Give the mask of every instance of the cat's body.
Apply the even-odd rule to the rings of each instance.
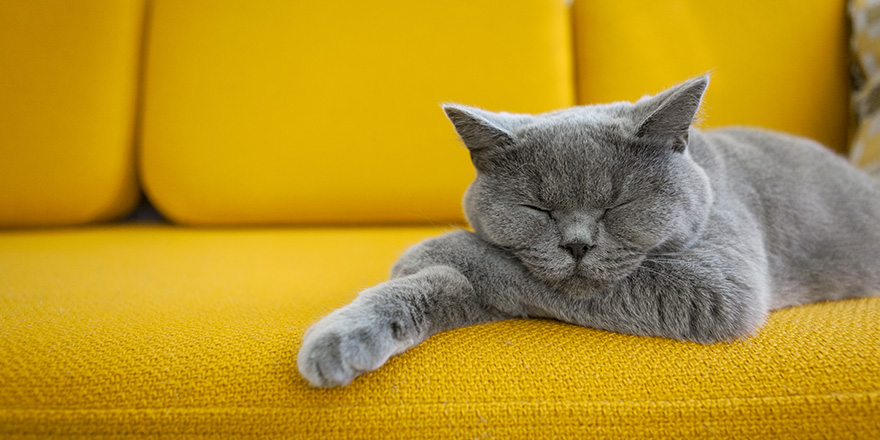
[[[639,102],[580,107],[536,116],[493,113],[462,106],[444,107],[470,152],[478,174],[464,198],[465,211],[475,232],[458,231],[425,241],[408,250],[392,269],[392,280],[366,290],[349,305],[330,314],[307,331],[298,359],[299,372],[315,386],[342,385],[441,330],[510,317],[550,317],[580,325],[631,334],[664,337],[708,343],[748,335],[760,326],[769,310],[823,300],[880,295],[880,184],[810,140],[756,130],[733,129],[702,132],[690,127],[709,79],[702,76]]]
[[[751,129],[723,129],[703,133],[704,142],[693,142],[689,147],[696,160],[710,175],[719,205],[715,210],[725,210],[740,222],[748,219],[760,236],[767,258],[770,287],[769,310],[812,302],[880,294],[880,186],[877,181],[851,167],[845,160],[812,141],[782,134]],[[723,205],[735,200],[741,205],[736,209]]]

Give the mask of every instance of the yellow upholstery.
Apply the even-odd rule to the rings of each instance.
[[[406,222],[461,219],[460,196],[474,175],[466,153],[438,105],[446,100],[501,110],[535,112],[570,106],[574,98],[567,10],[561,1],[505,0],[423,2],[392,0],[357,2],[316,1],[156,0],[150,32],[142,158],[144,182],[149,195],[163,213],[178,222],[190,224],[252,224]]]
[[[511,320],[441,333],[343,389],[311,389],[295,370],[295,355],[305,328],[319,317],[350,300],[358,290],[384,280],[389,266],[406,246],[442,231],[436,228],[339,229],[197,230],[169,227],[120,226],[79,230],[0,233],[0,333],[0,438],[63,435],[76,436],[154,437],[175,434],[204,438],[549,438],[553,436],[609,438],[880,438],[880,299],[844,301],[788,309],[773,314],[758,336],[739,342],[709,346],[616,334],[545,320]]]
[[[712,346],[615,334],[547,320],[511,320],[443,332],[342,389],[311,389],[295,370],[295,358],[306,327],[352,299],[358,291],[385,280],[392,262],[410,245],[450,228],[447,222],[461,219],[459,199],[473,172],[438,104],[446,100],[501,110],[534,112],[567,106],[574,101],[569,19],[563,0],[383,0],[376,2],[253,0],[150,0],[143,82],[143,120],[136,120],[135,103],[142,3],[135,0],[0,0],[0,227],[82,223],[122,215],[137,195],[131,146],[135,125],[143,124],[138,171],[152,200],[173,219],[186,224],[237,226],[223,229],[131,224],[47,230],[0,230],[0,438],[437,438],[880,438],[880,298],[817,304],[774,312],[756,337]],[[631,0],[576,0],[574,15],[579,99],[582,103],[634,98],[706,70],[716,69],[707,100],[707,126],[749,122],[809,135],[840,149],[846,137],[846,99],[843,0],[824,2],[635,2]],[[421,222],[423,226],[368,228],[355,222]],[[324,226],[254,229],[241,224],[311,223]]]
[[[142,0],[2,0],[0,4],[0,227],[75,224],[106,220],[124,215],[132,209],[138,198],[133,149],[138,60],[141,46]]]
[[[721,1],[687,0],[673,2],[628,0],[574,0],[579,103],[591,103],[636,99],[646,93],[654,93],[681,80],[709,71],[714,74],[704,102],[704,126],[713,127],[734,124],[756,125],[811,137],[840,152],[846,151],[848,123],[848,102],[847,27],[845,0],[805,2],[796,0],[773,0]]]

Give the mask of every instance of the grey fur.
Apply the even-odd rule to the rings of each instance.
[[[624,333],[710,343],[751,335],[763,322],[769,310],[824,300],[880,295],[880,184],[811,140],[761,130],[729,129],[701,132],[691,126],[710,78],[704,75],[642,100],[573,108],[534,116],[497,113],[454,104],[443,107],[470,151],[478,175],[464,196],[465,213],[475,232],[461,230],[425,241],[408,250],[392,269],[391,280],[362,292],[351,304],[330,314],[307,331],[298,358],[299,371],[314,386],[345,385],[358,375],[379,367],[390,357],[443,330],[512,317],[549,317],[580,325]]]

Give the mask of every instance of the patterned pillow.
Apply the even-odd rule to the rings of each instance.
[[[849,157],[853,163],[880,176],[880,2],[873,0],[849,0],[849,12],[852,23],[851,47],[853,52],[852,61],[853,92],[852,97],[852,107],[856,124]]]

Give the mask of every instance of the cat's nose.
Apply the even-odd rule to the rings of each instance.
[[[580,260],[593,246],[590,244],[582,242],[573,242],[562,245],[576,260]]]

